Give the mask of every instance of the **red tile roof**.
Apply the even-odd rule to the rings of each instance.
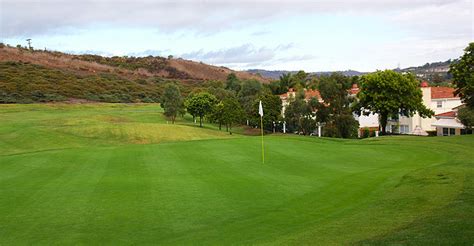
[[[446,117],[455,118],[456,116],[456,112],[454,111],[448,111],[450,112],[441,113],[434,116],[437,117]]]
[[[311,90],[313,89],[306,90],[305,88],[305,99],[311,99],[312,97],[316,97],[317,99],[321,99],[321,96],[319,91],[317,90]],[[296,96],[297,92],[293,92],[295,91],[291,88],[290,89],[287,93],[282,93],[284,94],[279,95],[281,99],[286,99],[291,95]]]
[[[359,89],[357,84],[353,84],[352,87],[348,92],[352,95],[355,95],[361,90]]]
[[[454,88],[448,87],[431,87],[431,97],[432,99],[449,98],[456,98],[459,96],[455,96],[454,93]]]
[[[320,99],[321,97],[320,92],[318,90],[314,90],[310,89],[311,90],[306,90],[305,93],[305,98],[307,99],[311,99],[313,97],[317,97],[315,98]]]
[[[429,87],[429,85],[427,81],[423,81],[422,83],[421,81],[420,87]]]

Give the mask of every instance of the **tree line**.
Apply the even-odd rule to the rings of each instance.
[[[219,130],[223,127],[230,132],[235,124],[248,124],[250,127],[256,125],[259,120],[257,113],[257,104],[261,100],[265,109],[264,123],[265,129],[270,129],[274,121],[281,119],[281,101],[278,95],[273,95],[268,88],[256,80],[240,80],[234,73],[230,73],[225,82],[219,81],[207,81],[204,87],[195,89],[185,97],[181,94],[180,87],[177,83],[170,83],[166,85],[160,102],[166,116],[174,123],[177,116],[182,115],[186,112],[193,116],[202,128],[204,119],[219,126]]]
[[[198,89],[190,93],[186,98],[181,95],[179,85],[171,83],[166,85],[161,102],[165,114],[173,123],[178,115],[183,115],[186,111],[198,121],[201,128],[204,119],[211,123],[218,124],[220,130],[223,126],[230,132],[234,124],[244,124],[254,127],[259,126],[258,104],[261,100],[264,110],[263,123],[265,131],[281,131],[284,123],[288,132],[293,132],[305,135],[311,134],[318,125],[324,125],[324,135],[330,137],[357,138],[358,123],[353,117],[351,105],[355,99],[348,96],[348,91],[354,82],[354,78],[348,77],[338,73],[311,79],[304,72],[293,75],[287,74],[282,76],[280,80],[269,84],[262,84],[255,80],[239,80],[233,73],[228,76],[225,82],[215,81],[207,81],[207,87]],[[300,88],[294,97],[288,97],[288,106],[282,116],[282,103],[279,93],[293,87]],[[306,97],[304,92],[313,88],[320,90],[321,98],[315,97]]]

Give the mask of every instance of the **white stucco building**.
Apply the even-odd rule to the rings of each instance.
[[[430,87],[427,82],[421,82],[421,88],[423,95],[423,102],[426,107],[434,111],[436,116],[437,115],[448,112],[462,104],[461,99],[457,96],[454,95],[454,88],[448,87]],[[406,134],[423,135],[428,135],[427,131],[435,131],[436,127],[432,125],[436,121],[436,117],[427,118],[423,118],[416,114],[412,117],[399,117],[399,119],[395,119],[389,120],[386,130],[390,132]]]

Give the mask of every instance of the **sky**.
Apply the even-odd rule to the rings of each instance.
[[[7,44],[27,46],[26,39],[31,37],[33,48],[55,50],[76,54],[88,53],[111,56],[116,55],[138,56],[157,55],[166,57],[170,55],[239,70],[252,69],[323,71],[355,70],[367,72],[383,69],[423,65],[428,62],[443,61],[461,56],[465,47],[474,40],[474,0],[299,0],[287,1],[264,0],[260,1],[198,0],[155,0],[120,1],[106,0],[83,1],[51,0],[0,0],[0,41]]]

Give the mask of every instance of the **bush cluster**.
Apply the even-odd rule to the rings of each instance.
[[[96,75],[81,76],[73,73],[57,69],[52,69],[41,66],[28,63],[18,62],[2,62],[0,65],[0,103],[23,103],[63,101],[69,98],[85,99],[94,101],[105,102],[158,102],[162,91],[162,84],[159,79],[136,80],[128,80],[110,73],[104,73]]]

